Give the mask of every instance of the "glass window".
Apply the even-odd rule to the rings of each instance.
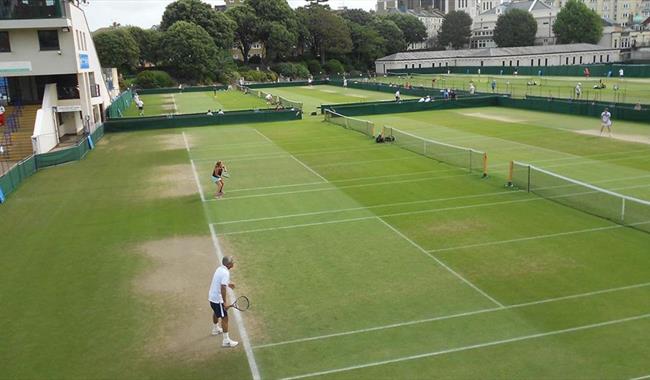
[[[60,49],[59,43],[58,32],[57,30],[38,30],[38,34],[40,49],[41,51],[56,50]]]
[[[9,32],[5,31],[0,31],[0,52],[10,52],[11,50],[9,36]]]

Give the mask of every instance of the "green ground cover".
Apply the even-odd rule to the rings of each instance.
[[[140,96],[145,105],[145,116],[154,116],[179,113],[179,114],[190,113],[207,113],[208,110],[215,112],[220,109],[227,111],[268,108],[270,106],[263,100],[251,95],[246,95],[238,91],[231,90],[229,91],[217,91],[215,96],[214,91],[198,92],[189,92],[179,93],[142,95]],[[124,115],[126,117],[136,117],[140,115],[134,101],[127,110]]]
[[[650,375],[647,359],[650,355],[650,235],[520,191],[506,189],[500,168],[487,179],[387,144],[376,144],[366,136],[311,117],[301,121],[108,134],[83,161],[42,171],[27,180],[0,208],[0,220],[7,221],[0,239],[0,341],[0,372],[6,378],[118,378],[122,379],[251,378],[250,362],[256,363],[262,379],[311,377],[368,379],[387,378],[633,378]],[[377,116],[376,124],[392,124],[419,134],[487,149],[497,169],[509,153],[542,164],[547,159],[585,160],[585,166],[552,167],[599,183],[630,176],[630,170],[646,174],[625,180],[640,190],[650,187],[646,145],[582,135],[565,129],[598,128],[593,119],[493,108]],[[233,350],[219,349],[220,337],[211,337],[207,292],[218,250],[238,258],[233,274],[237,292],[251,297],[253,308],[242,315],[252,346],[249,356],[241,346]],[[223,198],[215,200],[209,174],[217,159],[225,160],[231,173]],[[332,93],[300,88],[286,97],[316,104],[331,102]],[[642,125],[615,122],[615,132],[642,135]],[[215,232],[217,247],[213,245],[210,229]],[[239,340],[242,332],[238,329],[231,334]]]
[[[427,74],[429,75],[398,76],[378,77],[377,80],[388,83],[403,84],[407,82],[417,86],[433,87],[437,89],[450,88],[469,90],[470,81],[474,81],[477,91],[492,93],[491,84],[494,79],[497,84],[496,92],[511,94],[515,97],[522,97],[526,95],[561,98],[575,98],[575,88],[578,82],[582,84],[582,93],[580,99],[603,101],[610,101],[634,104],[638,102],[642,104],[650,104],[650,79],[642,78],[602,78],[529,76],[458,74]],[[606,86],[606,89],[594,89],[601,79]],[[614,90],[615,86],[618,86],[618,90]]]

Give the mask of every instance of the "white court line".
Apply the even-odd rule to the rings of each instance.
[[[492,302],[502,308],[505,306],[486,293],[471,282],[448,266],[442,261],[435,256],[428,252],[424,249],[418,244],[381,218],[378,218],[383,224],[393,231],[399,236],[415,247],[423,253],[428,256],[435,261],[449,272],[475,290],[481,294]]]
[[[252,129],[257,133],[257,134],[261,136],[268,142],[274,145],[276,144],[269,138],[257,129],[255,128]]]
[[[268,220],[272,220],[289,218],[307,216],[318,215],[351,211],[355,211],[378,208],[428,203],[462,199],[475,198],[508,194],[512,194],[518,192],[523,192],[523,190],[507,190],[509,191],[503,191],[462,196],[443,198],[435,198],[423,200],[400,202],[370,206],[364,206],[349,208],[319,211],[285,215],[236,220],[214,223],[216,225],[220,225],[251,222]]]
[[[328,182],[328,180],[308,166],[292,154],[287,152],[291,158],[297,162],[306,169],[318,177],[324,182]],[[267,140],[272,143],[273,143],[273,141],[257,129],[254,129],[258,134],[262,136]]]
[[[628,379],[631,380],[639,380],[650,379],[650,375],[646,375],[644,376],[639,377]]]
[[[418,320],[390,324],[355,330],[351,330],[335,333],[296,339],[259,345],[252,347],[255,349],[259,349],[271,347],[333,338],[336,337],[359,334],[368,332],[377,331],[433,322],[464,317],[505,310],[521,308],[549,303],[582,298],[598,295],[646,287],[650,286],[650,282],[638,284],[583,293],[551,298],[499,307],[488,308],[472,311]]]
[[[234,235],[252,233],[270,231],[299,228],[306,227],[333,224],[364,220],[377,219],[377,216],[370,216],[366,217],[353,218],[345,219],[341,219],[333,221],[318,222],[302,224],[298,224],[286,226],[265,228],[255,229],[249,230],[228,232],[220,233],[219,236]]]
[[[254,380],[260,380],[261,377],[246,328],[243,319],[238,311],[235,311],[234,314],[236,323],[237,323],[246,354],[250,369]],[[216,232],[213,226],[208,223],[215,252],[219,262],[223,259],[223,253]],[[196,181],[197,188],[203,201],[203,193],[198,179],[198,175],[195,169],[194,163],[190,159],[194,176]],[[188,153],[188,159],[189,157],[190,149],[184,132],[182,132]],[[205,220],[208,220],[208,214],[206,209],[202,204]],[[232,295],[236,298],[234,290],[230,289]]]
[[[177,114],[178,114],[178,111],[176,103],[174,94],[171,94],[174,108],[174,113]]]
[[[206,201],[204,193],[202,188],[200,182],[196,168],[195,164],[194,164],[193,160],[190,159],[190,161],[196,185],[200,195],[201,201],[204,202]],[[183,130],[182,134],[185,145],[189,157],[190,149],[189,144],[184,131]]]
[[[650,317],[650,313],[630,317],[574,327],[534,334],[520,336],[518,337],[500,340],[465,346],[444,350],[431,352],[415,355],[380,361],[372,362],[364,364],[304,374],[282,378],[282,380],[290,380],[318,376],[349,371],[366,368],[407,361],[443,355],[459,352],[494,346],[516,342],[563,334],[579,331],[587,330],[645,319]]]

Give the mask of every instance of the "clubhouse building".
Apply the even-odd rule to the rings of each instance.
[[[375,61],[376,70],[377,74],[384,74],[392,70],[405,69],[417,69],[462,66],[474,66],[478,68],[485,66],[520,67],[539,67],[569,65],[584,65],[602,63],[612,63],[621,62],[621,54],[620,49],[604,47],[599,45],[579,44],[531,46],[519,47],[472,49],[436,51],[413,51],[401,52],[381,58]]]

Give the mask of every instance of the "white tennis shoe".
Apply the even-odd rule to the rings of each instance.
[[[223,341],[222,347],[227,347],[232,348],[237,346],[239,342],[228,339]]]
[[[218,325],[214,325],[212,329],[212,335],[218,335],[222,333],[224,333],[223,332],[222,328]]]

